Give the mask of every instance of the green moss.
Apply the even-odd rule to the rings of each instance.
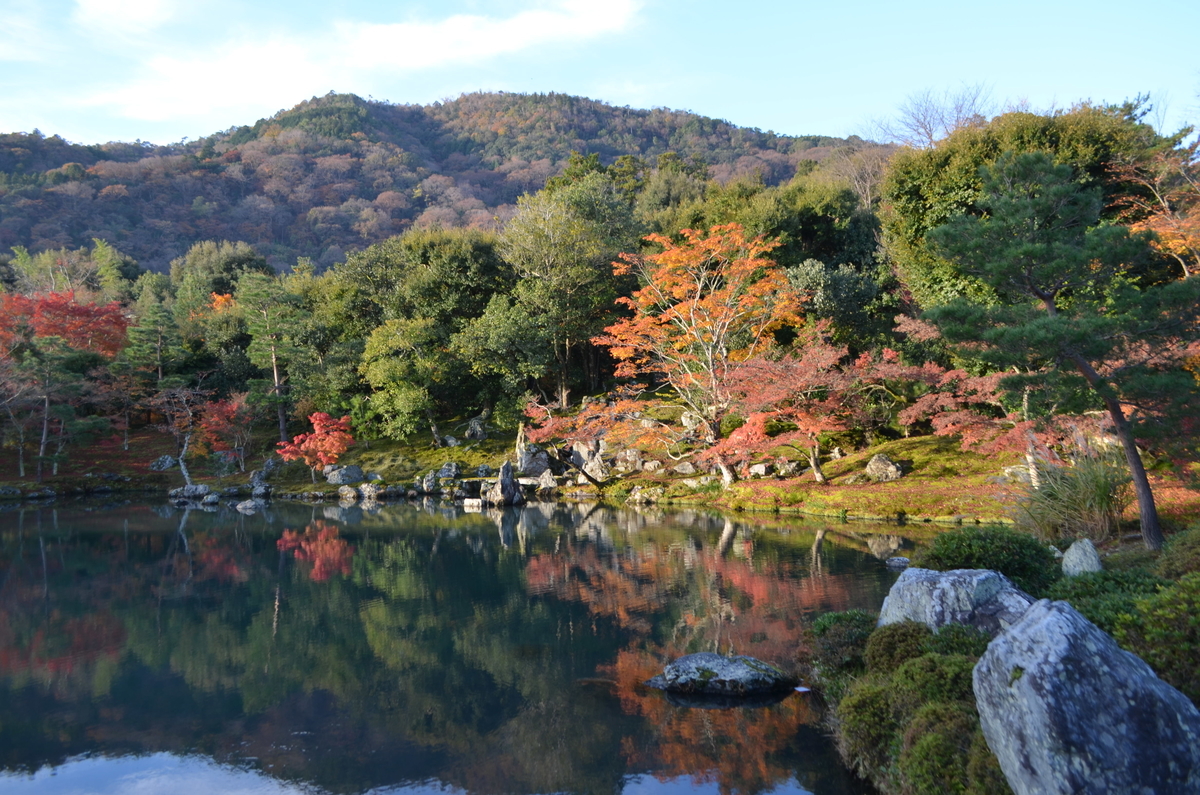
[[[972,738],[978,726],[978,721],[969,705],[933,703],[919,709],[904,732],[903,746],[898,760],[898,768],[907,790],[914,795],[938,795],[960,791],[967,779],[967,768]]]
[[[1144,570],[1133,569],[1122,571],[1099,571],[1063,579],[1051,586],[1046,595],[1050,599],[1065,600],[1086,617],[1106,632],[1113,633],[1122,618],[1134,613],[1137,600],[1152,596],[1171,583]]]
[[[867,643],[864,654],[867,670],[873,673],[889,673],[896,670],[901,664],[925,653],[925,645],[932,637],[933,633],[924,623],[906,621],[881,627],[872,633]]]
[[[864,670],[864,654],[868,640],[875,628],[877,616],[863,609],[822,614],[813,624],[815,662],[828,673],[856,673]]]
[[[985,631],[967,625],[957,624],[947,624],[927,640],[924,647],[924,652],[946,655],[960,655],[976,659],[982,656],[991,640],[991,635]]]
[[[995,755],[987,744],[986,739],[981,729],[977,729],[972,739],[969,750],[966,771],[967,777],[966,795],[1013,795],[1005,778]]]
[[[903,663],[892,677],[897,708],[910,714],[928,702],[950,703],[960,701],[973,701],[972,676],[975,661],[963,655],[926,654]]]
[[[1172,579],[1178,579],[1189,573],[1200,572],[1200,526],[1196,526],[1182,533],[1172,536],[1167,543],[1157,565],[1157,573],[1164,577]]]
[[[838,705],[836,713],[839,729],[839,745],[845,761],[863,777],[876,778],[888,760],[893,741],[899,728],[893,716],[889,685],[874,679],[864,679],[855,683]]]
[[[1133,613],[1118,619],[1115,636],[1120,644],[1146,661],[1160,677],[1181,691],[1194,701],[1200,702],[1200,572],[1182,576],[1179,582],[1155,595],[1136,602]]]

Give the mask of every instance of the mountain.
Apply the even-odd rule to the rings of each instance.
[[[199,140],[163,147],[138,142],[79,145],[37,132],[0,135],[0,252],[22,245],[32,251],[89,245],[93,238],[105,239],[149,268],[160,270],[199,239],[230,239],[251,242],[279,268],[287,268],[301,255],[325,265],[414,225],[495,227],[509,216],[520,194],[539,189],[562,168],[571,151],[598,154],[605,164],[624,154],[652,160],[669,150],[706,161],[712,177],[722,182],[757,173],[770,184],[790,179],[801,159],[819,159],[846,140],[822,136],[783,136],[682,111],[633,109],[562,94],[475,93],[431,105],[395,105],[332,92],[248,126],[235,127]]]

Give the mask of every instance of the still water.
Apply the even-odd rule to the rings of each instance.
[[[810,696],[796,694],[769,708],[714,710],[679,708],[639,684],[679,654],[704,650],[743,653],[791,666],[802,651],[804,629],[825,611],[879,607],[894,577],[880,561],[902,543],[898,537],[802,520],[762,524],[695,511],[621,510],[591,505],[546,505],[474,514],[436,504],[387,506],[375,510],[276,503],[260,515],[175,510],[164,505],[64,503],[0,512],[0,790],[4,793],[587,793],[860,793],[868,790],[840,766]]]

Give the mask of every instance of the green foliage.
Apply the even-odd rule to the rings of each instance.
[[[814,621],[812,629],[816,662],[825,669],[832,672],[858,672],[864,669],[864,656],[867,642],[876,625],[877,615],[865,610],[824,613]]]
[[[921,707],[915,714],[904,733],[901,752],[898,759],[898,769],[907,786],[907,791],[917,795],[940,795],[961,790],[967,779],[967,770],[972,739],[978,726],[978,719],[970,708],[963,704],[940,703],[934,702]]]
[[[872,673],[892,673],[903,663],[925,653],[925,648],[933,634],[925,624],[911,621],[906,621],[880,627],[871,634],[865,649],[865,659],[867,670]]]
[[[1156,572],[1161,576],[1171,579],[1178,579],[1188,574],[1200,572],[1200,526],[1195,526],[1184,532],[1177,534],[1169,539],[1158,561]]]
[[[973,736],[968,754],[966,795],[1012,795],[1011,789],[1000,767],[997,757],[991,750],[981,729],[977,729]]]
[[[1047,598],[1066,601],[1087,618],[1109,634],[1114,633],[1121,620],[1135,612],[1137,601],[1155,594],[1171,583],[1144,570],[1113,571],[1104,570],[1061,579],[1050,587],[1046,593]]]
[[[885,765],[889,757],[891,745],[899,728],[893,714],[890,697],[890,688],[887,682],[872,678],[865,678],[853,684],[847,695],[839,702],[836,711],[839,745],[844,760],[863,777],[871,777]]]
[[[915,565],[942,571],[957,569],[989,569],[997,571],[1010,578],[1016,586],[1036,597],[1041,595],[1061,575],[1061,568],[1050,550],[1033,536],[1028,533],[999,526],[984,526],[955,529],[939,534],[929,546],[917,553]]]
[[[945,655],[959,655],[977,659],[982,656],[991,640],[991,635],[985,631],[965,624],[946,624],[925,641],[923,652]]]
[[[906,661],[897,668],[891,679],[895,703],[910,713],[919,705],[929,702],[944,702],[969,701],[973,700],[972,677],[975,660],[963,655],[944,655],[928,653]]]
[[[1194,701],[1200,702],[1200,573],[1191,573],[1183,576],[1178,582],[1155,595],[1136,602],[1133,614],[1118,618],[1115,636],[1122,646],[1135,653],[1150,665],[1160,677],[1181,691]]]
[[[1017,525],[1048,541],[1064,537],[1083,537],[1098,541],[1108,540],[1119,530],[1121,515],[1132,500],[1129,471],[1123,460],[1113,456],[1083,457],[1068,466],[1040,466],[1038,488],[1028,488],[1017,503],[1014,513]]]
[[[905,283],[921,306],[932,307],[966,295],[977,301],[985,299],[989,290],[933,250],[926,237],[930,230],[961,214],[982,215],[985,209],[978,203],[983,191],[982,167],[993,165],[1004,153],[1046,152],[1056,164],[1065,165],[1078,173],[1084,187],[1099,187],[1105,208],[1115,206],[1115,196],[1132,190],[1109,165],[1132,159],[1163,141],[1149,126],[1119,111],[1083,105],[1063,114],[1044,115],[1022,112],[1005,113],[984,126],[963,128],[930,150],[901,150],[891,161],[883,188],[884,205],[889,209],[883,215],[885,244]]]

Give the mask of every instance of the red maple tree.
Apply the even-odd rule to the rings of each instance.
[[[354,444],[349,415],[336,420],[324,412],[316,412],[308,417],[314,429],[312,433],[296,435],[290,442],[277,442],[277,450],[282,458],[286,461],[302,460],[310,468],[313,482],[316,483],[316,470],[327,465],[336,464],[342,454]]]

